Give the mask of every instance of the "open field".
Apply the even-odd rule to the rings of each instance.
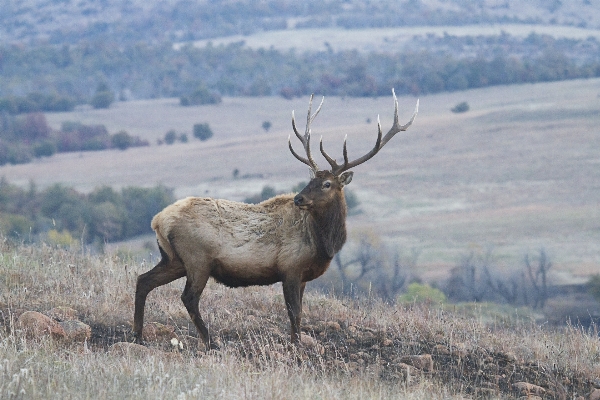
[[[399,134],[373,159],[358,168],[350,188],[359,196],[361,213],[348,218],[350,233],[375,232],[389,245],[405,251],[420,251],[417,273],[427,279],[437,279],[470,251],[485,253],[490,248],[495,266],[508,269],[521,266],[524,253],[534,254],[544,246],[554,264],[553,272],[572,279],[600,272],[600,154],[600,80],[596,79],[480,89],[421,97],[418,117],[409,131]],[[117,103],[108,110],[84,110],[46,115],[52,127],[66,120],[105,124],[111,133],[121,129],[150,140],[152,147],[115,151],[64,154],[23,165],[0,167],[0,176],[23,186],[33,179],[41,188],[58,181],[86,192],[99,185],[154,185],[160,182],[175,189],[176,196],[203,195],[240,200],[259,191],[266,183],[284,191],[309,178],[305,167],[290,155],[285,141],[291,132],[290,113],[295,108],[298,122],[303,127],[308,98],[289,100],[274,98],[226,98],[220,105],[183,108],[173,99]],[[392,96],[377,98],[326,98],[322,111],[312,126],[316,138],[323,134],[325,147],[331,155],[340,157],[343,138],[347,133],[350,158],[366,153],[376,140],[376,115],[380,114],[384,131],[390,127],[393,110]],[[191,133],[192,124],[208,121],[215,134],[210,141],[158,146],[153,143],[169,129]],[[417,99],[403,96],[399,99],[401,120],[408,120]],[[449,109],[464,100],[472,107],[468,113],[452,114]],[[235,168],[250,178],[234,180],[232,173]],[[266,119],[273,123],[268,134],[260,126]],[[324,167],[327,163],[320,157],[316,160]]]
[[[487,311],[483,305],[472,305],[470,312],[458,312],[456,304],[445,309],[436,304],[386,304],[374,299],[342,300],[310,292],[304,298],[303,341],[298,347],[290,346],[287,317],[280,285],[232,290],[210,281],[200,301],[201,311],[220,350],[204,352],[180,299],[184,279],[153,290],[146,306],[146,326],[153,327],[146,338],[147,348],[126,346],[122,341],[130,341],[136,275],[149,269],[147,263],[110,256],[93,256],[42,246],[14,246],[0,240],[0,398],[7,399],[129,399],[261,398],[268,399],[366,399],[377,398],[410,399],[517,398],[521,395],[540,393],[544,399],[586,399],[598,384],[600,350],[597,334],[573,327],[553,328],[533,322],[526,313]],[[53,315],[58,306],[62,321],[73,318],[91,326],[91,336],[85,341],[34,335],[17,322],[26,310]],[[172,338],[182,342],[182,348],[172,346]]]
[[[584,39],[591,37],[600,38],[600,30],[570,26],[514,24],[483,24],[481,25],[447,26],[426,26],[356,29],[351,30],[339,28],[308,29],[268,31],[245,35],[239,35],[195,41],[194,46],[203,47],[210,43],[215,46],[243,42],[248,47],[255,49],[266,49],[273,48],[281,51],[294,49],[299,52],[308,51],[324,51],[330,49],[337,51],[350,50],[387,52],[396,51],[416,36],[424,36],[428,35],[443,36],[447,34],[453,36],[485,36],[500,35],[504,33],[518,37],[525,37],[532,33],[551,36],[557,38]],[[182,47],[178,43],[175,48]]]

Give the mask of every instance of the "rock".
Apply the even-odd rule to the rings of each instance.
[[[594,388],[590,394],[589,393],[588,399],[591,400],[600,400],[600,389],[596,388],[595,389]]]
[[[62,327],[66,334],[66,337],[70,340],[78,342],[83,342],[90,339],[92,331],[90,326],[80,321],[74,320],[69,320],[67,321],[59,322],[59,325]]]
[[[400,362],[404,363],[412,366],[423,371],[429,372],[433,371],[434,368],[432,356],[429,354],[425,354],[421,355],[414,355],[401,357]]]
[[[384,347],[389,347],[393,345],[393,341],[391,339],[387,339],[387,338],[383,340],[382,345]]]
[[[544,394],[547,391],[544,388],[527,382],[517,382],[512,385],[512,386],[523,395],[527,396]]]
[[[444,345],[440,344],[433,346],[433,352],[434,354],[445,355],[450,355],[451,353],[449,349]]]
[[[147,355],[155,353],[155,351],[144,346],[138,344],[126,342],[118,342],[109,347],[108,353],[119,355],[132,356],[138,357]]]
[[[76,320],[78,314],[77,310],[69,307],[63,306],[59,306],[53,308],[46,313],[49,317],[56,320],[60,322],[65,321]]]
[[[535,395],[528,395],[524,396],[520,396],[519,399],[520,400],[543,400],[543,398],[539,396]]]
[[[341,330],[341,327],[339,323],[334,321],[328,321],[326,324],[327,329],[334,330],[332,331],[337,331]]]
[[[170,341],[174,338],[178,338],[175,332],[174,327],[161,324],[157,322],[150,322],[144,326],[142,332],[142,336],[145,341]]]
[[[320,355],[324,354],[324,346],[323,346],[316,340],[310,336],[303,333],[302,333],[300,337],[300,343],[307,348],[311,349]]]
[[[312,347],[316,346],[317,342],[315,339],[308,335],[303,333],[301,333],[300,338],[300,342],[304,345],[308,347]]]
[[[32,311],[26,311],[17,319],[17,326],[22,329],[28,338],[38,338],[44,336],[49,335],[56,339],[62,339],[67,336],[63,328],[55,321],[51,318],[38,312]]]

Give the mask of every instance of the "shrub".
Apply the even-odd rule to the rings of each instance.
[[[113,92],[109,89],[108,85],[104,83],[100,83],[97,88],[96,92],[91,101],[91,105],[96,109],[103,109],[107,108],[111,105],[114,100],[115,96]]]
[[[101,92],[96,92],[92,99],[90,104],[91,104],[93,108],[98,109],[104,109],[109,108],[114,100],[114,93],[107,91]]]
[[[17,239],[21,239],[25,237],[30,231],[33,227],[33,222],[26,217],[21,215],[9,214],[0,214],[0,233],[6,236]]]
[[[185,106],[195,105],[212,104],[216,104],[221,103],[222,99],[219,93],[211,91],[207,88],[201,84],[194,92],[187,96],[182,96],[180,99],[180,105]]]
[[[66,248],[71,247],[77,244],[77,242],[68,231],[64,230],[60,232],[55,229],[52,229],[47,232],[46,240],[47,244],[58,247],[62,247]]]
[[[121,150],[125,150],[131,146],[133,141],[133,138],[125,131],[121,131],[111,136],[111,145],[113,148],[117,148]]]
[[[598,301],[600,302],[600,274],[596,274],[591,276],[587,284],[589,293]]]
[[[49,157],[56,153],[57,149],[56,144],[52,141],[42,141],[44,142],[37,143],[33,148],[33,150],[35,157]]]
[[[409,285],[407,292],[403,294],[398,297],[398,301],[402,303],[423,303],[427,302],[436,303],[442,303],[446,301],[446,297],[443,292],[426,284],[422,284],[415,282]]]
[[[261,193],[247,198],[243,201],[251,204],[257,204],[263,201],[273,197],[277,195],[278,194],[274,187],[267,185],[265,185],[262,190]]]
[[[194,136],[202,141],[206,141],[207,140],[213,136],[213,133],[208,123],[203,123],[201,124],[194,124],[193,129],[193,134]]]
[[[164,138],[164,142],[169,145],[173,144],[176,140],[177,138],[177,133],[173,130],[171,130],[166,133]]]
[[[273,124],[269,121],[264,121],[262,124],[262,128],[267,132],[268,132],[272,125]]]
[[[468,103],[466,102],[461,102],[454,106],[451,110],[454,113],[463,113],[469,111],[470,107]]]

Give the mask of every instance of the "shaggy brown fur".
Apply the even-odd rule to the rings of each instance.
[[[351,180],[351,172],[337,178],[328,171],[320,171],[299,195],[280,195],[255,205],[215,199],[190,197],[179,201],[167,207],[153,218],[152,227],[156,232],[162,259],[153,270],[139,276],[136,291],[134,322],[134,330],[140,342],[146,297],[151,290],[186,275],[187,281],[181,298],[204,341],[210,343],[207,328],[199,313],[198,305],[199,299],[209,277],[231,287],[271,284],[282,281],[285,300],[291,323],[291,338],[294,343],[299,339],[302,298],[306,282],[321,276],[327,269],[333,256],[341,249],[346,239],[346,206],[342,187]]]
[[[322,100],[316,112],[312,114],[312,95],[309,104],[305,134],[301,136],[292,115],[292,128],[305,149],[306,158],[296,154],[288,138],[289,148],[294,157],[311,168],[314,176],[306,187],[297,195],[281,195],[255,205],[205,198],[186,198],[167,207],[153,218],[152,227],[156,232],[162,258],[154,269],[138,277],[135,300],[134,329],[137,339],[141,342],[146,297],[152,289],[187,275],[187,281],[181,298],[198,331],[208,346],[210,342],[207,328],[200,315],[198,307],[199,299],[209,277],[231,287],[271,284],[282,281],[284,297],[291,324],[291,341],[299,341],[303,293],[307,282],[317,278],[325,272],[334,256],[346,242],[346,205],[342,187],[351,182],[353,174],[349,169],[368,161],[397,133],[406,130],[416,118],[418,102],[411,120],[405,125],[399,125],[397,99],[393,92],[395,109],[393,126],[384,137],[378,122],[378,137],[373,149],[358,159],[349,162],[345,140],[343,150],[344,162],[340,165],[324,151],[322,141],[319,148],[331,167],[331,171],[320,170],[310,152],[311,124],[321,110]]]

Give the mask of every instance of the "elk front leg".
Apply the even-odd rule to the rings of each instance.
[[[298,343],[300,336],[300,332],[302,308],[302,300],[305,284],[298,279],[286,279],[283,283],[283,288],[284,298],[291,325],[291,343]]]

